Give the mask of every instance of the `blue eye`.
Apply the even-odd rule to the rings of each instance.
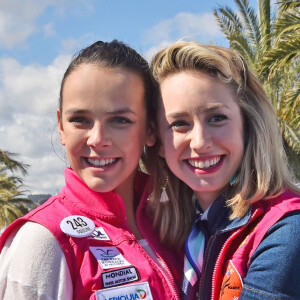
[[[89,122],[89,121],[86,117],[82,117],[78,116],[79,117],[74,117],[70,118],[69,122],[71,123],[80,124],[88,124]]]
[[[209,120],[209,122],[221,122],[228,119],[228,117],[226,115],[222,114],[215,114],[217,115],[213,115]]]
[[[124,124],[129,124],[134,123],[128,118],[124,117],[120,117],[116,116],[118,117],[113,117],[112,120],[113,123],[121,125]]]
[[[169,126],[171,128],[180,128],[190,125],[185,121],[180,120],[172,122]]]

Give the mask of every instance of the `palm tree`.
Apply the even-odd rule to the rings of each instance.
[[[299,75],[300,65],[300,1],[294,1],[286,0],[279,3],[278,15],[274,24],[274,39],[272,47],[266,54],[259,70],[260,73],[268,82],[279,76],[278,74],[283,74],[286,80],[281,97],[277,102],[277,111],[280,118],[283,135],[289,146],[295,152],[299,154],[300,150],[299,142],[300,136],[300,125],[299,127],[300,116],[299,112],[300,108],[300,79]],[[288,151],[291,157],[294,154],[290,151]],[[299,156],[295,156],[299,164]]]
[[[275,37],[272,49],[269,50],[264,60],[263,65],[261,69],[262,72],[266,72],[267,75],[272,76],[276,74],[276,72],[280,71],[282,67],[290,66],[290,63],[293,62],[292,67],[293,68],[299,67],[300,47],[300,9],[300,0],[294,1],[286,0],[282,2],[279,2],[278,15],[276,22],[274,25],[274,35]]]
[[[0,149],[0,164],[1,166],[5,166],[8,170],[13,171],[19,171],[23,174],[21,175],[27,175],[27,167],[28,169],[29,165],[23,163],[13,158],[13,157],[17,156],[17,154],[6,151]]]
[[[1,150],[0,151],[0,228],[4,228],[17,218],[22,216],[28,212],[28,207],[27,209],[26,204],[32,204],[32,201],[27,198],[25,198],[24,193],[25,192],[22,178],[14,175],[10,175],[8,174],[16,171],[20,171],[23,175],[27,174],[28,165],[14,159],[15,154]]]
[[[289,158],[295,169],[296,176],[300,179],[300,128],[299,124],[300,114],[300,79],[299,75],[300,65],[299,53],[300,49],[300,40],[299,29],[300,27],[299,0],[285,0],[276,6],[276,12],[273,17],[272,13],[270,0],[258,0],[258,9],[257,13],[249,4],[248,0],[234,0],[238,8],[238,13],[234,12],[229,6],[220,6],[212,11],[213,12],[219,25],[229,42],[230,47],[241,53],[248,63],[250,68],[259,78],[263,84],[272,102],[277,115]]]

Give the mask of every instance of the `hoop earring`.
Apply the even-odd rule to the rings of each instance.
[[[166,191],[166,189],[168,182],[168,177],[167,175],[165,182],[162,186],[162,192],[160,198],[160,203],[165,204],[169,202],[169,200],[170,200]]]

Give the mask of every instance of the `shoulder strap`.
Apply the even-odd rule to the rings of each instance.
[[[267,233],[269,229],[283,217],[290,212],[300,210],[300,198],[296,195],[289,192],[285,192],[279,197],[273,201],[271,200],[270,204],[266,207],[265,213],[263,217],[259,222],[253,231],[252,236],[252,248],[249,254],[247,262],[247,267],[248,269],[251,257]],[[287,198],[290,196],[295,196],[292,198]],[[268,204],[268,201],[264,202]]]

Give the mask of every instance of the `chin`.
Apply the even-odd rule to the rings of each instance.
[[[109,192],[112,190],[111,187],[106,184],[104,183],[106,182],[99,182],[99,180],[84,180],[87,186],[92,190],[96,192],[102,193]]]

